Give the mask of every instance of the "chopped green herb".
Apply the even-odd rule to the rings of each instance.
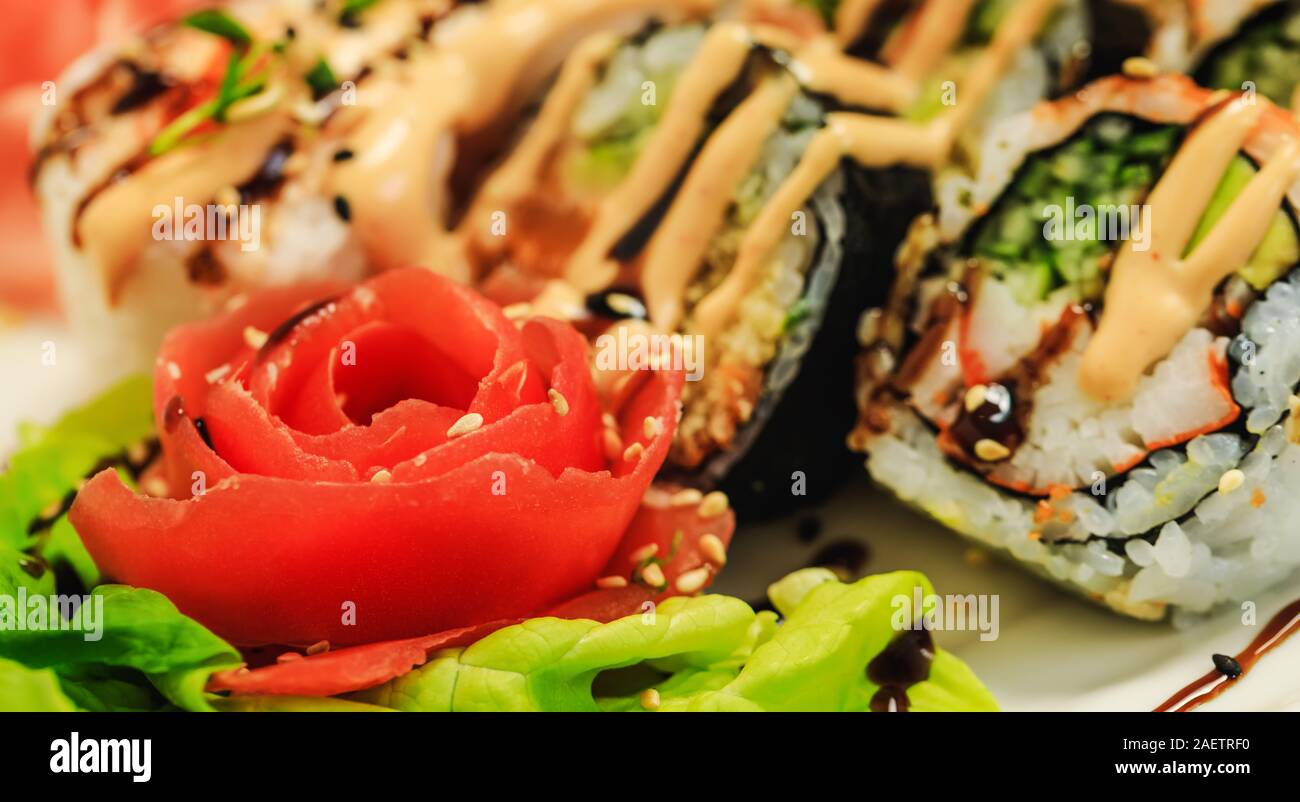
[[[216,9],[208,9],[193,13],[184,19],[183,24],[192,28],[216,35],[229,41],[238,48],[246,48],[252,45],[252,36],[244,26],[224,11]]]
[[[337,78],[327,62],[323,57],[318,59],[316,63],[306,75],[305,80],[311,88],[313,97],[318,100],[327,95],[339,86]]]
[[[359,15],[366,10],[376,4],[379,0],[345,0],[344,4],[339,16],[339,24],[345,27],[355,27],[359,26]]]

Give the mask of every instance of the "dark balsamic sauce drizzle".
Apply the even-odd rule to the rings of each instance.
[[[867,679],[880,686],[870,702],[871,712],[906,712],[911,708],[907,690],[912,686],[928,679],[935,652],[932,635],[928,629],[906,630],[898,636],[879,654],[871,660],[866,669]]]
[[[310,305],[288,318],[273,330],[259,350],[256,357],[259,362],[267,356],[271,350],[288,338],[299,325],[312,316],[317,314],[339,300],[339,296],[332,296]]]
[[[1156,708],[1153,712],[1188,712],[1217,697],[1247,674],[1262,656],[1300,630],[1300,600],[1296,600],[1285,607],[1269,621],[1245,649],[1233,657],[1214,655],[1216,668],[1184,687]]]
[[[124,468],[133,480],[138,480],[145,469],[159,456],[161,449],[159,441],[155,437],[144,442],[145,448],[144,455],[138,460],[132,460],[127,451],[101,460],[83,478],[88,479],[105,470],[113,468]],[[74,489],[66,493],[55,511],[47,515],[43,515],[30,522],[27,529],[28,535],[35,535],[50,528],[64,515],[69,511],[77,495],[78,490]]]

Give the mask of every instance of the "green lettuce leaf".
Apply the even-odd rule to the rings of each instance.
[[[921,574],[900,571],[844,585],[828,572],[815,570],[796,573],[770,590],[785,619],[779,626],[773,613],[756,613],[738,599],[721,596],[670,599],[652,614],[633,616],[605,624],[544,618],[503,629],[464,649],[446,650],[412,673],[352,697],[355,701],[402,710],[439,711],[559,711],[642,710],[641,691],[651,687],[658,693],[660,710],[765,711],[866,711],[877,688],[866,676],[865,666],[894,639],[892,598],[911,595],[917,586],[927,595],[933,590]],[[997,710],[995,701],[969,669],[953,656],[941,651],[936,656],[928,679],[907,689],[913,710]]]
[[[66,678],[66,684],[75,684],[89,669],[111,667],[131,669],[144,675],[165,698],[182,709],[207,711],[214,709],[204,687],[212,672],[242,665],[242,657],[232,646],[177,610],[166,597],[154,591],[109,584],[96,589],[82,606],[91,605],[91,619],[81,628],[8,631],[0,641],[0,658],[15,660],[33,668],[54,668]],[[98,640],[88,640],[85,635],[98,633]],[[141,697],[132,697],[132,702],[139,702]]]
[[[0,477],[0,544],[19,549],[29,548],[33,540],[27,529],[46,508],[63,500],[98,463],[147,438],[153,431],[151,385],[146,377],[134,377],[120,383],[87,405],[68,414],[50,427],[27,425],[20,427],[19,449],[9,457],[7,470]]]
[[[15,712],[73,712],[78,708],[61,690],[59,680],[55,672],[47,669],[33,669],[9,660],[0,659],[0,713]]]

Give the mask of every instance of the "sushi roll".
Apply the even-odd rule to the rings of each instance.
[[[1224,29],[1234,28],[1232,34],[1208,49],[1200,59],[1195,72],[1196,78],[1206,86],[1236,90],[1254,90],[1278,104],[1294,109],[1298,108],[1297,88],[1300,84],[1300,3],[1295,0],[1273,0],[1269,2],[1248,2],[1234,4],[1247,14],[1226,19]]]
[[[268,2],[238,0],[160,27],[77,61],[50,91],[50,105],[35,132],[33,182],[56,258],[57,281],[67,315],[100,369],[110,376],[146,369],[167,329],[241,302],[247,289],[325,279],[350,282],[392,267],[421,265],[463,281],[470,278],[452,227],[461,172],[473,170],[477,149],[518,116],[520,99],[532,94],[579,39],[594,31],[639,29],[652,14],[680,15],[715,6],[713,0],[571,0],[485,4],[438,0],[402,0],[373,4],[280,0]]]
[[[1083,8],[1080,4],[1036,1],[996,5],[1001,14],[980,24],[991,4],[962,3],[956,18],[941,17],[942,3],[910,4],[904,15],[880,18],[889,35],[868,30],[871,17],[859,17],[851,30],[835,28],[836,15],[807,26],[783,3],[739,21],[655,23],[631,35],[596,34],[579,44],[519,127],[523,131],[481,176],[459,226],[480,289],[520,316],[546,315],[572,321],[590,335],[608,392],[619,393],[636,368],[601,369],[605,351],[658,337],[677,338],[688,375],[679,430],[666,474],[705,491],[724,489],[741,516],[768,515],[823,498],[849,473],[852,457],[843,444],[857,411],[836,393],[851,392],[855,321],[863,309],[886,301],[894,253],[912,217],[932,205],[931,177],[960,139],[1007,107],[1024,107],[1048,91],[1049,58],[1034,46],[1054,22],[1074,19],[1055,11]],[[959,104],[942,103],[946,76],[958,77]],[[854,48],[867,35],[890,40],[859,54]]]
[[[935,212],[917,219],[898,257],[898,281],[887,304],[861,318],[858,396],[861,419],[850,439],[879,483],[959,533],[1126,615],[1160,619],[1172,609],[1194,615],[1222,603],[1246,600],[1300,566],[1300,541],[1294,528],[1300,473],[1295,386],[1300,380],[1300,250],[1295,213],[1300,196],[1300,130],[1289,114],[1263,99],[1199,87],[1183,76],[1104,78],[1066,99],[1041,105],[993,130],[977,174],[947,173]]]

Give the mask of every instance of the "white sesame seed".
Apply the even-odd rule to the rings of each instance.
[[[247,345],[255,350],[259,350],[268,342],[269,335],[265,332],[252,326],[248,326],[244,328],[243,336]]]
[[[969,388],[964,398],[964,404],[965,408],[968,413],[973,413],[979,409],[985,402],[987,398],[988,390],[987,386],[982,384],[978,384]]]
[[[168,362],[166,365],[166,369],[170,378],[174,381],[179,381],[182,375],[181,370],[178,364],[174,362]]]
[[[212,370],[205,374],[206,381],[210,384],[215,384],[219,382],[232,371],[228,363]]]
[[[508,305],[502,311],[508,319],[515,320],[532,316],[532,305],[526,302]]]
[[[609,412],[602,413],[602,421],[605,427],[618,430],[619,426],[618,420]]]
[[[570,409],[567,399],[556,389],[552,388],[548,390],[548,397],[557,414],[562,417],[569,413]]]
[[[647,585],[656,588],[664,587],[667,583],[662,570],[657,563],[650,563],[641,569],[641,576]]]
[[[701,554],[711,563],[719,567],[725,566],[727,560],[725,547],[719,537],[708,532],[699,538],[698,545]]]
[[[371,483],[378,484],[387,484],[391,482],[392,476],[391,472],[385,469],[380,469],[373,474],[370,479]]]
[[[976,443],[974,448],[975,454],[980,460],[987,462],[997,462],[1006,459],[1011,455],[1011,451],[1004,445],[994,440],[985,438],[980,440]]]
[[[644,709],[652,711],[659,709],[661,702],[659,692],[653,688],[647,688],[639,695],[639,702]]]
[[[635,442],[627,447],[623,454],[623,459],[626,461],[635,461],[640,459],[644,452],[644,448],[641,443]]]
[[[606,458],[612,462],[618,461],[622,457],[623,451],[622,441],[617,432],[612,429],[605,429],[603,435],[603,441]]]
[[[651,543],[635,551],[631,555],[631,559],[634,564],[639,564],[645,560],[649,559],[657,554],[659,546],[655,543]]]
[[[680,593],[687,594],[692,594],[697,592],[702,589],[707,582],[710,576],[709,569],[702,567],[684,573],[679,576],[676,582],[676,588]]]
[[[1245,482],[1246,478],[1244,473],[1239,469],[1231,469],[1221,475],[1218,485],[1218,490],[1220,494],[1228,494],[1240,488]]]
[[[447,438],[455,438],[472,432],[480,428],[483,424],[483,418],[481,414],[477,413],[470,413],[463,416],[452,425],[447,432]]]
[[[227,185],[220,188],[215,195],[215,202],[217,206],[225,207],[238,206],[241,201],[241,196],[238,190],[232,185]]]
[[[607,576],[596,579],[596,586],[603,589],[618,588],[626,587],[628,584],[628,580],[621,576]]]
[[[127,450],[127,457],[129,462],[135,465],[139,465],[145,460],[148,455],[148,447],[143,441],[132,444]]]
[[[413,458],[413,465],[416,467],[420,467],[427,463],[428,457],[427,453],[422,453]]]
[[[276,659],[278,663],[285,663],[303,660],[303,655],[296,652],[286,652],[279,655]]]
[[[675,493],[672,497],[670,502],[672,506],[677,507],[694,506],[699,504],[703,499],[703,494],[700,490],[693,488],[688,488]]]
[[[330,651],[330,644],[328,640],[323,640],[313,644],[306,649],[306,654],[310,656]]]
[[[241,293],[230,297],[225,303],[224,307],[226,311],[235,311],[246,305],[248,299],[246,294]]]
[[[643,429],[647,439],[653,439],[663,432],[663,425],[658,417],[647,416],[643,423]]]
[[[1122,67],[1124,75],[1131,78],[1154,78],[1160,74],[1160,69],[1154,62],[1149,59],[1142,57],[1130,57],[1125,60]]]
[[[698,512],[699,516],[703,518],[712,518],[722,514],[728,509],[729,505],[728,497],[720,491],[714,491],[705,496],[699,505]]]

